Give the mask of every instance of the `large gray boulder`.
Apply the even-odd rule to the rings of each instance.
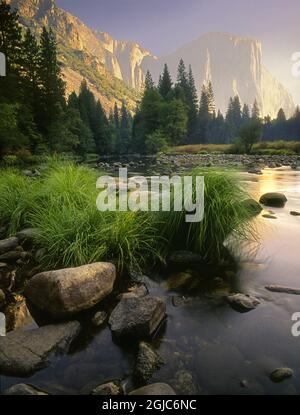
[[[176,395],[175,391],[168,384],[162,383],[156,383],[154,384],[148,385],[138,389],[134,390],[128,394],[131,395],[150,395],[148,396],[154,395],[152,396]]]
[[[0,254],[3,254],[10,251],[15,250],[15,249],[18,245],[18,238],[14,237],[10,237],[12,238],[5,239],[0,241]]]
[[[25,293],[26,297],[39,309],[46,312],[55,317],[62,317],[72,315],[92,307],[109,295],[112,291],[116,277],[116,269],[114,265],[110,263],[99,262],[75,268],[44,272],[36,275],[29,282],[26,288]]]
[[[139,338],[147,338],[151,337],[164,319],[166,315],[166,306],[165,302],[162,298],[147,296],[148,297],[136,298],[128,298],[122,299],[113,311],[110,317],[109,322],[113,334],[117,337],[131,336]]]
[[[8,333],[6,337],[0,337],[0,374],[11,376],[25,377],[30,375],[48,365],[48,358],[50,354],[58,354],[67,352],[72,342],[78,335],[81,327],[78,321],[71,322],[55,325],[51,325],[32,330],[19,330]]]
[[[261,196],[260,200],[258,201],[262,204],[266,206],[273,207],[284,207],[287,201],[287,199],[285,195],[281,193],[271,192],[272,193],[267,193]]]

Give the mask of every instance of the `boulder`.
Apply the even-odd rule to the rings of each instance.
[[[260,200],[259,202],[264,205],[266,206],[273,207],[284,207],[287,201],[287,199],[285,195],[281,193],[271,192],[272,193],[267,193],[261,196]]]
[[[111,381],[106,383],[105,383],[98,386],[92,390],[91,394],[94,395],[123,395],[124,393],[123,389],[120,382],[118,381]]]
[[[145,383],[151,378],[155,371],[161,367],[164,363],[164,359],[148,344],[145,342],[140,342],[139,347],[137,359],[134,371],[134,377],[137,382]]]
[[[71,343],[78,335],[81,329],[79,322],[74,321],[57,325],[51,325],[32,330],[19,330],[8,333],[5,337],[1,338],[0,347],[0,373],[10,376],[24,377],[30,375],[48,365],[48,358],[51,353],[57,354],[67,352]]]
[[[110,317],[109,322],[112,332],[116,337],[133,336],[139,338],[148,338],[152,336],[166,316],[166,306],[165,301],[161,298],[149,296],[142,298],[128,298],[122,299],[113,311]]]
[[[272,214],[265,214],[263,215],[262,216],[267,219],[271,219],[275,220],[278,218]]]
[[[27,228],[20,231],[16,234],[16,236],[18,239],[19,243],[22,243],[27,240],[34,240],[34,238],[38,235],[38,231],[39,232],[37,228]]]
[[[292,369],[288,368],[279,368],[275,370],[270,374],[270,378],[273,382],[278,383],[283,381],[287,379],[292,377],[294,373]]]
[[[150,395],[157,396],[163,396],[176,395],[175,391],[168,384],[162,383],[157,383],[149,385],[148,385],[138,389],[134,390],[128,394],[131,395],[143,395],[148,396],[146,395],[152,396]]]
[[[201,390],[196,383],[194,377],[192,373],[185,370],[181,370],[177,372],[176,372],[174,381],[172,383],[177,392],[180,392],[181,395],[198,395]]]
[[[4,395],[50,395],[47,393],[39,389],[34,386],[27,384],[17,384],[4,391]]]
[[[25,260],[31,257],[31,254],[27,252],[24,252],[19,250],[17,251],[10,251],[0,255],[0,261],[3,262],[10,264],[14,264],[15,263],[20,259]]]
[[[0,241],[0,254],[4,254],[5,253],[13,250],[17,247],[19,242],[18,239],[19,238],[13,237],[6,239]]]
[[[94,326],[99,327],[104,324],[108,316],[106,312],[104,311],[100,311],[96,313],[92,319],[92,324],[93,322]]]
[[[240,312],[248,312],[256,308],[260,303],[260,301],[254,297],[247,295],[239,293],[235,294],[232,294],[228,296],[227,295],[227,300],[232,307],[236,310]]]
[[[25,291],[25,296],[39,309],[46,312],[55,317],[62,317],[72,315],[92,307],[101,301],[112,292],[116,276],[116,269],[114,265],[110,263],[102,263],[100,262],[75,268],[44,272],[36,275],[29,281]]]

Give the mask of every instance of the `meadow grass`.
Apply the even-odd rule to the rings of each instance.
[[[252,154],[273,155],[291,155],[300,154],[300,141],[291,141],[280,140],[276,141],[263,141],[255,144],[252,150]],[[231,144],[194,144],[192,145],[188,145],[173,147],[168,147],[167,153],[176,154],[214,154],[228,154],[235,153],[235,146]]]
[[[45,168],[42,177],[34,179],[25,177],[16,170],[2,170],[0,181],[0,224],[8,224],[8,235],[13,235],[17,231],[25,227],[38,228],[34,242],[37,249],[41,249],[40,260],[45,269],[53,269],[63,267],[77,266],[98,261],[115,261],[120,270],[141,268],[164,261],[169,252],[176,249],[189,249],[202,255],[205,261],[220,261],[224,253],[224,242],[228,236],[234,233],[245,239],[251,236],[251,223],[249,211],[243,202],[248,197],[232,174],[209,170],[193,171],[194,175],[205,175],[205,214],[202,223],[190,224],[185,222],[186,212],[151,213],[143,212],[99,212],[96,208],[96,200],[99,190],[96,189],[96,180],[100,173],[81,165],[54,160]]]

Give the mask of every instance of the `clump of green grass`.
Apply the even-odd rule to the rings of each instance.
[[[227,172],[219,172],[211,170],[204,171],[199,169],[193,172],[193,176],[199,175],[203,175],[205,180],[204,199],[204,217],[203,221],[195,223],[187,223],[185,219],[186,212],[171,212],[167,214],[163,214],[163,232],[166,238],[169,242],[169,247],[180,249],[186,249],[202,255],[204,261],[220,261],[227,256],[227,251],[225,248],[224,243],[230,235],[234,234],[236,238],[246,239],[255,238],[255,234],[252,221],[253,215],[244,202],[249,197],[246,192],[242,189],[233,173]],[[194,199],[195,197],[195,187],[194,189]]]
[[[0,223],[7,226],[7,236],[15,233],[23,227],[28,225],[29,221],[28,219],[29,213],[33,211],[41,198],[40,193],[40,189],[37,181],[30,179],[26,177],[16,170],[10,169],[2,169],[0,173]]]
[[[9,233],[13,234],[24,227],[33,227],[38,229],[34,242],[37,248],[42,248],[40,259],[45,269],[76,266],[99,261],[115,261],[119,269],[143,268],[147,265],[163,261],[169,252],[176,249],[187,249],[200,253],[206,261],[219,260],[224,256],[224,242],[233,232],[245,239],[251,234],[250,214],[243,201],[248,198],[230,173],[210,171],[194,171],[194,175],[205,175],[205,214],[203,222],[191,224],[185,222],[186,212],[151,213],[143,212],[99,212],[96,208],[96,200],[99,190],[96,189],[96,180],[100,173],[75,163],[53,160],[44,172],[42,178],[30,179],[13,170],[2,170],[0,182],[0,214],[1,222],[9,224]]]

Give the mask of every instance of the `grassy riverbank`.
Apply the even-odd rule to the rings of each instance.
[[[282,140],[278,141],[265,141],[258,143],[254,144],[251,154],[272,155],[293,155],[300,154],[300,141],[285,141]],[[197,154],[214,153],[237,154],[237,147],[233,144],[195,144],[193,145],[178,146],[176,147],[170,147],[167,152],[173,154]]]
[[[251,215],[243,201],[248,197],[233,176],[227,173],[208,170],[204,172],[194,171],[193,174],[205,174],[205,213],[203,222],[192,224],[185,223],[185,212],[152,213],[140,212],[99,212],[96,208],[96,199],[99,192],[96,188],[96,182],[99,172],[74,163],[51,160],[41,171],[41,176],[33,178],[25,177],[20,171],[2,168],[0,180],[0,225],[6,227],[6,236],[12,235],[24,228],[37,228],[34,238],[35,249],[39,249],[39,259],[45,268],[52,268],[76,266],[101,260],[116,260],[120,268],[137,268],[163,261],[170,252],[176,249],[188,249],[201,254],[206,261],[218,261],[224,255],[223,242],[232,231],[244,238],[251,237]]]

